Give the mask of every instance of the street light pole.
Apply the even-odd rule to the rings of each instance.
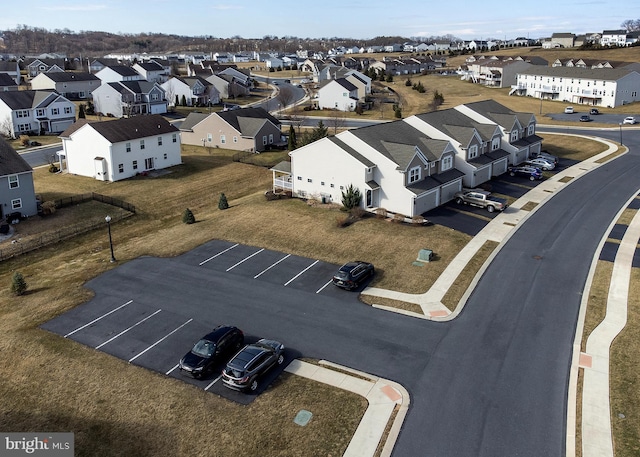
[[[621,147],[623,145],[622,140],[622,123],[619,123],[620,139],[620,143]]]
[[[111,258],[110,262],[116,262],[116,260],[114,254],[112,239],[110,226],[111,218],[108,214],[105,218],[108,228],[108,232],[109,242],[110,248]]]

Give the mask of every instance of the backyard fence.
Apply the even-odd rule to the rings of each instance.
[[[54,230],[48,231],[37,237],[33,237],[23,241],[15,240],[6,246],[0,249],[0,262],[74,237],[105,226],[106,222],[102,219],[100,220],[90,220]],[[89,193],[76,196],[68,197],[55,201],[56,208],[61,208],[93,200],[119,207],[129,212],[126,213],[115,214],[112,216],[112,223],[126,218],[135,213],[135,206],[121,200],[95,193]]]

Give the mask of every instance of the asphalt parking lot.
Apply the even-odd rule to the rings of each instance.
[[[495,217],[500,213],[489,213],[486,209],[467,205],[457,205],[454,200],[445,204],[422,215],[432,223],[448,227],[472,236],[476,235]],[[484,184],[483,188],[488,191],[517,199],[523,196],[530,190],[540,184],[541,181],[531,181],[525,178],[518,176],[511,177],[508,172]],[[553,171],[545,172],[545,175],[553,174],[573,165],[576,161],[565,159],[560,159],[558,164]]]
[[[133,295],[137,284],[123,284],[119,296],[98,297],[42,325],[42,328],[129,362],[183,381],[242,404],[248,404],[270,384],[292,360],[303,356],[293,348],[285,348],[285,364],[273,368],[261,380],[258,390],[251,394],[239,393],[224,387],[220,379],[223,364],[213,370],[211,375],[196,379],[179,371],[178,362],[201,337],[220,324],[234,325],[235,322],[218,321],[207,310],[207,303],[193,303],[187,291],[183,302],[163,297],[161,292],[151,292]],[[276,289],[294,289],[310,294],[320,294],[347,302],[358,303],[357,294],[339,289],[331,284],[332,275],[340,266],[320,261],[244,245],[216,240],[173,260],[177,269],[188,270],[185,274],[197,274],[200,287],[207,287],[207,278],[215,276],[217,280],[228,278],[239,284],[249,284],[253,281],[261,281]],[[254,335],[241,328],[245,333],[245,343],[251,343],[262,337],[282,341],[283,335]],[[233,306],[246,290],[236,290],[234,296],[228,296],[229,307]],[[158,281],[171,281],[171,278],[159,278]]]

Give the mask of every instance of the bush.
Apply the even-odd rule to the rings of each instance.
[[[361,219],[365,216],[367,212],[363,208],[359,207],[349,209],[349,213],[353,219]]]
[[[56,209],[55,203],[52,201],[45,201],[47,202],[43,202],[41,206],[43,215],[49,215],[55,213]]]
[[[221,193],[219,198],[218,207],[220,210],[224,210],[229,208],[229,205],[226,197],[224,193]]]
[[[413,216],[412,219],[412,223],[417,224],[423,224],[427,221],[426,220],[423,216],[419,215],[417,216]]]
[[[378,208],[375,210],[376,216],[376,218],[382,219],[387,217],[387,210],[383,208]]]
[[[22,274],[19,272],[15,272],[13,276],[12,281],[11,290],[14,295],[18,296],[23,295],[26,291],[28,286],[27,285]]]
[[[51,173],[57,173],[59,170],[59,168],[54,164],[50,164],[48,171]]]
[[[337,217],[336,218],[336,227],[341,228],[346,227],[350,225],[352,221],[350,217],[351,216],[347,216],[339,217],[341,216]]]
[[[405,216],[401,214],[398,213],[394,215],[393,220],[394,222],[399,223],[403,223],[405,219]]]
[[[196,222],[195,216],[189,208],[186,208],[182,216],[182,222],[186,224],[192,224]]]

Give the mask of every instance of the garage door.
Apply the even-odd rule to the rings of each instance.
[[[462,179],[457,180],[442,186],[441,189],[441,199],[440,204],[445,203],[454,199],[455,193],[462,190]]]
[[[506,173],[508,166],[508,161],[506,157],[504,159],[497,161],[493,164],[493,176],[498,176],[502,174]]]
[[[439,195],[439,191],[440,190],[436,189],[429,192],[421,194],[415,198],[414,215],[419,215],[424,213],[438,206]]]

